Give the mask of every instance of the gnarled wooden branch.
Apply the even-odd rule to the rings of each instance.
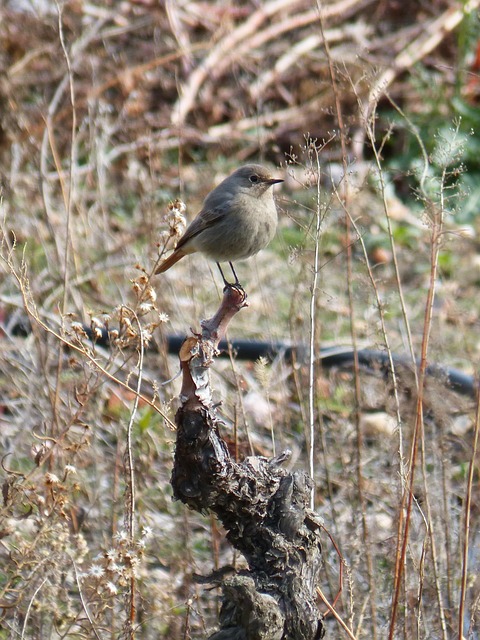
[[[183,380],[180,407],[176,415],[177,437],[172,483],[175,497],[199,512],[214,512],[227,530],[227,538],[246,558],[250,569],[226,580],[223,584],[223,601],[220,617],[220,628],[209,640],[313,640],[323,636],[323,626],[316,604],[316,586],[321,565],[320,546],[317,531],[320,523],[308,508],[312,480],[302,471],[288,472],[280,466],[291,455],[288,451],[273,459],[250,457],[239,463],[234,461],[219,433],[217,417],[210,390],[209,369],[229,322],[246,303],[244,291],[240,287],[227,286],[219,309],[213,318],[202,323],[202,334],[187,338],[180,351]]]

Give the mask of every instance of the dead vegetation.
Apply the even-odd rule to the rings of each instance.
[[[330,61],[338,67],[338,90],[351,127],[363,127],[358,117],[357,99],[367,103],[387,90],[408,111],[416,109],[421,97],[411,83],[403,82],[419,60],[433,71],[444,88],[453,87],[458,60],[452,32],[463,19],[462,9],[447,0],[402,3],[367,0],[346,0],[318,6],[309,0],[273,0],[259,4],[227,5],[197,2],[176,3],[169,0],[161,8],[150,2],[122,2],[100,7],[72,1],[61,5],[61,39],[56,5],[48,2],[44,14],[17,10],[13,1],[3,8],[0,28],[2,81],[1,136],[3,150],[8,154],[12,144],[18,144],[17,171],[29,160],[45,134],[45,119],[60,158],[67,159],[73,113],[67,77],[69,66],[74,79],[74,107],[77,145],[85,147],[99,120],[104,124],[101,138],[107,138],[102,162],[110,170],[122,167],[121,159],[133,152],[141,160],[181,147],[186,160],[197,144],[228,155],[235,151],[245,157],[267,145],[269,155],[281,160],[283,153],[300,144],[305,133],[321,138],[338,125],[332,103],[329,63],[324,47],[328,46]],[[94,155],[79,167],[80,173],[95,172]],[[66,61],[61,40],[69,53]],[[474,11],[476,2],[470,2],[469,10]]]
[[[186,333],[217,306],[217,285],[205,262],[182,262],[169,277],[149,280],[155,261],[180,231],[166,212],[169,201],[182,196],[189,217],[219,177],[253,157],[283,166],[287,180],[280,203],[284,212],[277,240],[254,261],[239,267],[251,304],[231,325],[236,337],[272,338],[307,344],[314,331],[313,356],[322,345],[351,343],[454,366],[474,375],[478,368],[478,217],[459,222],[467,197],[454,187],[463,161],[444,134],[436,139],[446,158],[435,157],[433,135],[406,171],[394,161],[412,152],[406,142],[425,133],[412,123],[413,115],[449,119],[449,99],[459,95],[473,111],[478,103],[478,71],[462,44],[479,3],[350,0],[321,4],[298,0],[235,3],[126,1],[95,4],[74,0],[64,3],[9,0],[0,9],[0,177],[2,190],[0,272],[0,435],[3,501],[0,516],[0,638],[206,638],[218,620],[220,589],[206,589],[199,574],[218,584],[226,566],[243,569],[245,560],[232,552],[218,523],[172,502],[173,418],[181,386],[174,378],[179,362],[165,354],[164,333]],[[478,638],[478,418],[474,401],[452,392],[439,380],[416,378],[412,366],[389,378],[376,369],[322,371],[317,361],[241,363],[232,359],[216,361],[212,375],[222,434],[234,459],[292,449],[291,470],[315,470],[316,511],[325,519],[319,609],[326,614],[337,594],[343,565],[343,592],[324,624],[329,637],[382,638],[448,638],[463,635]],[[81,324],[120,330],[112,349],[89,342]]]

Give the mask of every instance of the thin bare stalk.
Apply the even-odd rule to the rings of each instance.
[[[249,423],[243,400],[243,395],[241,392],[241,381],[235,363],[235,359],[230,340],[227,342],[230,362],[232,371],[235,381],[235,387],[237,391],[238,403],[241,413],[246,436],[251,456],[255,455],[255,450],[251,436]]]
[[[308,149],[314,155],[316,179],[316,202],[314,244],[313,274],[311,287],[310,304],[309,368],[309,414],[308,418],[309,430],[309,449],[308,453],[309,461],[309,470],[310,476],[313,480],[315,476],[315,462],[314,458],[315,448],[315,385],[316,377],[315,373],[316,349],[316,316],[317,294],[318,279],[320,266],[319,262],[320,258],[320,235],[322,223],[320,175],[320,165],[319,150],[316,144],[311,140]],[[311,509],[314,510],[315,496],[315,489],[312,487],[311,498]]]
[[[445,611],[438,567],[438,557],[435,533],[435,526],[431,506],[430,491],[427,480],[428,476],[427,470],[426,449],[423,429],[421,435],[421,464],[423,480],[424,494],[424,499],[426,507],[427,530],[427,534],[430,542],[435,593],[437,600],[439,616],[443,640],[447,640],[447,628],[445,616]],[[419,594],[419,607],[421,602],[421,594]]]
[[[477,454],[480,430],[480,384],[477,383],[477,394],[474,437],[472,451],[469,465],[465,496],[463,537],[462,562],[462,568],[460,594],[458,613],[458,639],[462,640],[464,636],[464,621],[468,576],[468,564],[470,533],[470,525],[472,502],[472,493],[475,471],[476,467],[475,462]]]
[[[136,390],[134,401],[127,429],[127,433],[125,455],[126,468],[128,475],[128,487],[126,517],[126,526],[131,542],[133,542],[135,535],[135,524],[134,520],[135,508],[135,484],[134,465],[132,431],[138,409],[143,374],[144,344],[142,329],[139,319],[135,312],[131,308],[123,307],[134,318],[138,328],[139,344],[138,361],[136,367],[138,371]]]
[[[68,183],[66,188],[61,180],[62,192],[66,216],[64,255],[64,264],[63,285],[64,287],[62,305],[62,315],[65,315],[66,311],[68,292],[70,251],[72,243],[70,232],[73,184],[74,178],[74,172],[75,156],[74,149],[77,126],[77,119],[75,101],[75,92],[72,69],[69,55],[65,41],[64,36],[62,16],[62,8],[57,1],[59,37],[67,68],[69,96],[72,117],[70,147],[70,153],[68,175]]]
[[[418,385],[415,422],[408,466],[407,485],[403,493],[401,511],[405,513],[405,520],[401,537],[400,549],[396,559],[394,584],[388,640],[393,640],[394,636],[399,603],[399,599],[406,558],[410,527],[414,493],[414,483],[418,448],[423,439],[424,423],[423,409],[428,350],[433,316],[433,306],[435,298],[435,285],[437,280],[438,266],[438,258],[443,227],[444,203],[444,192],[442,187],[440,206],[431,206],[431,240],[429,284],[425,308],[420,363],[418,377]],[[441,184],[445,186],[446,172],[445,168],[442,175]]]
[[[418,376],[414,348],[401,279],[389,208],[387,203],[385,185],[380,154],[375,141],[375,124],[376,104],[371,106],[371,117],[365,116],[366,132],[371,144],[378,173],[378,178],[388,233],[401,311],[407,338],[407,344],[412,362],[415,382],[418,390]],[[394,393],[398,428],[399,458],[399,471],[401,483],[401,491],[403,496],[407,480],[405,472],[402,421],[400,410],[397,379],[391,351],[386,340],[390,369],[392,373],[393,389]],[[423,170],[420,183],[422,188],[428,169],[428,159],[425,147],[416,129],[403,112],[398,112],[404,117],[418,141],[423,156]],[[398,514],[397,535],[397,544],[396,559],[399,557],[404,518],[404,504],[403,500]],[[383,330],[385,341],[388,337]],[[383,316],[383,310],[380,315]]]
[[[63,291],[61,309],[62,318],[66,314],[69,285],[69,274],[70,252],[72,241],[70,228],[71,220],[71,211],[73,184],[74,147],[77,123],[76,122],[75,94],[71,64],[64,38],[61,6],[57,3],[59,37],[67,68],[67,79],[69,90],[69,96],[72,115],[72,122],[70,144],[70,154],[68,174],[68,182],[67,186],[61,178],[60,182],[65,210],[65,234],[63,252]],[[63,356],[63,345],[60,341],[58,351],[55,389],[52,424],[57,425],[56,415],[61,391],[61,379]],[[47,129],[49,135],[51,148],[54,156],[57,169],[61,169],[61,163],[55,151],[53,126],[51,121]]]
[[[415,381],[418,389],[418,376],[413,343],[403,290],[396,248],[389,209],[387,202],[383,170],[380,154],[376,144],[375,127],[375,121],[376,105],[371,105],[372,109],[371,118],[364,115],[365,129],[373,151],[375,163],[377,168],[379,185],[390,244],[397,288],[404,325],[407,337],[407,345],[410,351]],[[368,259],[366,249],[363,242],[363,238],[359,235],[363,250],[369,275],[376,297],[383,337],[389,360],[389,366],[391,373],[398,431],[398,442],[399,472],[401,484],[400,495],[404,495],[404,489],[406,482],[404,455],[402,420],[398,387],[398,382],[385,322],[384,310]],[[404,511],[403,501],[398,515],[396,559],[399,557],[401,534],[403,529]],[[424,168],[422,178],[424,180],[428,167],[428,159],[424,145],[417,134],[424,161]]]
[[[38,586],[35,590],[32,596],[29,601],[26,612],[24,618],[21,635],[21,640],[24,640],[27,625],[30,614],[30,612],[36,597],[48,579],[48,576],[43,579],[43,580]]]
[[[80,599],[83,609],[87,618],[90,623],[92,630],[97,640],[100,640],[100,637],[95,626],[88,608],[87,602],[85,600],[80,581],[76,564],[77,563],[73,562],[73,566],[75,575],[75,581],[76,581]]]
[[[332,604],[328,600],[319,587],[317,587],[317,592],[323,602],[327,607],[329,611],[334,617],[336,619],[340,626],[345,632],[347,636],[350,640],[357,640],[355,635],[338,613]]]
[[[139,340],[139,347],[137,367],[138,372],[136,393],[134,397],[133,405],[127,429],[125,451],[124,455],[125,467],[127,474],[125,522],[131,544],[134,545],[135,529],[135,504],[136,496],[135,473],[133,449],[133,427],[137,414],[142,381],[144,354],[144,343],[142,327],[137,314],[130,308],[124,307],[127,312],[132,316],[137,324]],[[129,606],[128,619],[126,627],[129,638],[133,638],[135,634],[136,606],[136,582],[135,573],[132,571],[128,596]]]

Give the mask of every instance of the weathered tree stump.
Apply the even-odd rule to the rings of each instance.
[[[223,584],[223,600],[220,615],[220,630],[210,636],[210,640],[313,640],[323,637],[323,624],[316,605],[316,586],[321,565],[321,552],[318,534],[319,520],[308,508],[312,483],[306,472],[288,472],[279,466],[291,455],[288,451],[273,459],[249,457],[239,464],[232,459],[218,431],[218,420],[212,400],[209,375],[209,369],[229,322],[246,304],[246,295],[240,286],[225,287],[222,303],[214,317],[202,323],[202,334],[187,338],[180,351],[183,380],[181,395],[181,406],[176,414],[177,436],[172,482],[175,497],[197,511],[215,513],[227,531],[227,537],[231,544],[245,556],[249,569],[225,580]]]

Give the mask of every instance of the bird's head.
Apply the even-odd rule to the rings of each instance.
[[[228,179],[236,190],[246,193],[254,197],[259,198],[271,188],[275,184],[283,182],[283,180],[274,178],[266,168],[260,165],[254,164],[243,166],[236,170]]]

